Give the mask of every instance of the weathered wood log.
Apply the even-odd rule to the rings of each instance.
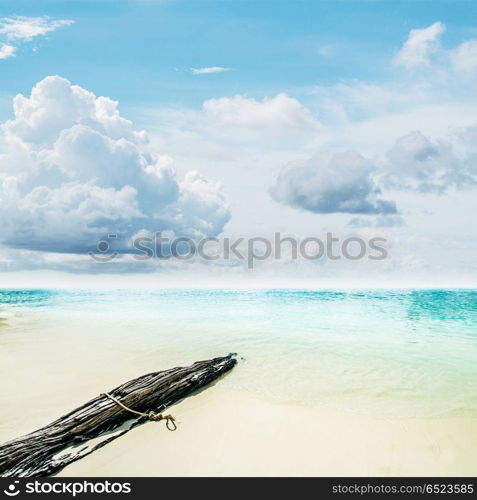
[[[51,475],[71,463],[89,454],[146,421],[145,417],[136,416],[123,409],[106,396],[102,394],[39,430],[8,442],[0,447],[0,477],[34,477]],[[127,382],[108,393],[128,407],[141,412],[160,411],[207,385],[231,369],[237,363],[232,354],[228,356],[197,362],[188,367],[180,367],[148,374]]]

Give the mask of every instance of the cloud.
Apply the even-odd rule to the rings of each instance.
[[[283,204],[315,213],[325,214],[344,213],[380,216],[372,220],[360,217],[353,218],[348,224],[354,227],[399,227],[405,225],[404,219],[397,214],[396,202],[389,200],[382,200],[382,189],[442,195],[452,190],[459,191],[477,188],[477,154],[474,146],[477,126],[461,128],[454,136],[454,140],[459,146],[459,153],[450,141],[445,139],[433,140],[418,131],[414,131],[397,139],[394,144],[383,157],[377,156],[373,163],[353,151],[342,153],[321,152],[307,161],[292,162],[281,171],[270,190],[273,199]]]
[[[394,63],[411,68],[418,68],[421,66],[425,66],[429,67],[433,56],[439,51],[443,57],[432,63],[440,63],[439,65],[434,64],[434,69],[438,69],[448,78],[452,78],[452,70],[457,73],[468,73],[477,70],[477,39],[472,39],[466,40],[456,47],[452,49],[446,49],[439,46],[440,37],[445,32],[445,27],[441,22],[437,22],[426,28],[411,30],[407,40],[394,59]]]
[[[372,83],[356,80],[345,83],[341,82],[330,86],[314,86],[311,92],[316,100],[316,108],[321,119],[328,127],[337,124],[361,123],[364,121],[378,117],[395,115],[427,105],[435,97],[430,88],[425,82],[419,81],[412,82],[395,80],[391,82],[377,83]]]
[[[192,74],[196,75],[205,74],[210,74],[224,72],[231,71],[231,68],[222,67],[216,66],[212,66],[214,67],[195,68],[191,68],[191,70]]]
[[[461,44],[449,48],[438,46],[439,34],[444,29],[440,22],[425,29],[424,45],[417,43],[418,47],[428,47],[423,51],[419,50],[415,53],[411,52],[412,43],[401,50],[401,63],[407,64],[410,71],[391,71],[388,78],[380,82],[352,80],[337,83],[327,86],[316,86],[310,91],[314,98],[312,106],[331,139],[324,146],[328,148],[347,148],[356,150],[366,155],[384,155],[396,138],[417,130],[431,137],[449,137],[455,129],[474,125],[477,106],[475,98],[477,59],[477,39],[464,40]],[[414,66],[416,54],[424,55],[426,60]],[[422,29],[410,32],[417,36]],[[436,35],[430,46],[425,45]],[[415,42],[417,38],[409,36]],[[418,36],[417,40],[424,41]]]
[[[254,163],[266,161],[272,167],[276,160],[271,158],[274,154],[279,156],[282,162],[296,158],[296,150],[306,148],[312,141],[316,150],[315,142],[322,139],[323,127],[307,108],[297,100],[285,94],[278,94],[261,99],[256,99],[241,95],[230,96],[206,100],[200,109],[180,108],[149,109],[141,114],[141,121],[147,124],[152,139],[160,149],[174,157],[177,165],[192,161],[199,162],[204,165],[211,162],[230,165],[235,164],[243,170],[249,158],[253,158]]]
[[[334,52],[335,52],[335,48],[333,45],[329,44],[322,44],[316,49],[316,53],[321,57],[325,59],[331,58]]]
[[[51,20],[48,16],[38,17],[13,16],[9,17],[0,18],[0,38],[5,38],[8,42],[12,42],[20,43],[32,41],[35,37],[44,35],[55,30],[60,27],[73,25],[74,21],[70,20]],[[5,59],[14,56],[18,47],[5,43],[0,46],[0,59]]]
[[[450,52],[450,56],[451,62],[455,70],[465,72],[475,71],[477,68],[477,40],[475,39],[465,41],[456,48]]]
[[[387,154],[388,163],[385,167],[384,181],[388,187],[406,190],[414,190],[422,192],[444,193],[452,188],[460,189],[477,186],[477,170],[474,157],[467,157],[459,158],[449,143],[443,140],[433,142],[419,131],[413,131],[397,140]]]
[[[73,25],[74,21],[72,20],[53,20],[47,16],[39,17],[11,16],[13,17],[5,17],[0,19],[0,35],[4,35],[8,40],[17,41],[29,41],[38,36],[44,35],[57,29],[60,27]]]
[[[173,219],[181,227],[185,227],[185,232],[189,234],[216,235],[222,232],[224,226],[230,218],[230,212],[223,193],[223,186],[220,182],[216,183],[211,183],[197,171],[190,171],[185,176],[183,180],[179,185],[180,192],[180,196],[176,204],[173,208],[176,215]],[[209,214],[214,214],[213,218]]]
[[[315,213],[327,214],[334,213],[367,214],[393,214],[397,212],[395,202],[379,199],[380,190],[373,178],[375,167],[373,163],[352,151],[335,153],[327,152],[318,153],[309,160],[290,165],[282,170],[271,189],[271,195],[278,202]]]
[[[391,215],[381,215],[374,218],[365,217],[354,217],[348,222],[348,226],[356,228],[378,228],[397,227],[401,227],[406,226],[406,222],[402,216],[390,214]]]
[[[259,129],[272,127],[276,129],[282,129],[285,133],[312,128],[316,127],[316,122],[309,111],[297,100],[284,93],[280,93],[275,96],[258,100],[241,95],[236,95],[232,97],[225,97],[204,101],[203,110],[212,120],[221,125]]]
[[[396,56],[395,63],[406,67],[416,67],[422,65],[427,65],[430,61],[430,55],[435,51],[438,46],[438,42],[440,37],[445,30],[444,24],[440,22],[436,22],[426,28],[411,30],[405,43]]]
[[[2,124],[0,143],[0,215],[5,222],[1,237],[5,245],[17,248],[55,252],[83,253],[95,247],[98,240],[110,233],[117,234],[117,245],[124,251],[132,235],[141,231],[152,232],[166,230],[190,237],[219,235],[230,218],[230,212],[222,192],[222,185],[209,181],[196,172],[187,173],[182,181],[177,180],[169,157],[162,157],[150,149],[148,134],[144,131],[136,131],[131,122],[120,115],[116,102],[106,97],[97,97],[92,93],[58,76],[49,76],[33,87],[30,97],[18,95],[14,98],[14,119]]]
[[[5,59],[14,56],[16,51],[16,47],[6,44],[2,44],[0,47],[0,59]]]

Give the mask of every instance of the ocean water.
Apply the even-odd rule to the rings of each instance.
[[[11,413],[19,414],[27,408],[30,413],[46,416],[47,408],[61,399],[66,411],[72,404],[141,374],[232,352],[237,352],[241,362],[220,384],[249,391],[281,402],[308,405],[323,405],[348,411],[384,416],[443,416],[456,415],[477,416],[477,290],[306,291],[294,290],[263,290],[243,291],[221,290],[0,290],[0,420],[9,421]]]

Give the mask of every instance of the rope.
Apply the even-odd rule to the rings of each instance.
[[[117,399],[111,395],[107,393],[102,394],[107,397],[119,406],[125,410],[129,412],[146,418],[151,421],[157,421],[166,420],[166,426],[169,431],[175,431],[177,428],[175,421],[175,418],[171,415],[164,415],[151,411],[147,413],[140,412],[127,407]]]

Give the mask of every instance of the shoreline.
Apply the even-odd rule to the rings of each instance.
[[[135,476],[417,476],[477,476],[477,418],[465,417],[412,418],[400,417],[374,417],[318,407],[310,407],[277,403],[243,391],[221,387],[217,384],[167,409],[178,421],[178,431],[169,433],[162,423],[146,423],[90,455],[68,466],[59,473],[58,477]]]

